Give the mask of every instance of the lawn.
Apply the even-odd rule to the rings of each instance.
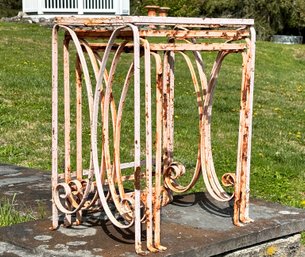
[[[251,172],[251,196],[257,197],[292,206],[305,207],[305,128],[304,124],[305,116],[305,45],[281,45],[268,42],[257,42],[257,48],[254,103],[253,138]],[[8,163],[50,171],[51,167],[51,29],[32,24],[0,23],[0,159],[0,163]],[[214,102],[212,128],[214,157],[216,169],[220,175],[226,172],[234,172],[236,164],[236,156],[239,109],[241,62],[241,55],[233,54],[225,60],[219,79]],[[184,71],[186,66],[178,58],[176,70],[177,78],[175,105],[175,158],[186,165],[189,174],[194,167],[197,149],[197,118],[194,91],[190,82],[190,75]],[[215,58],[213,54],[203,54],[208,72]],[[123,125],[123,131],[127,131],[133,120],[126,115],[126,120]],[[130,148],[125,150],[122,145],[122,157],[129,161]],[[194,190],[203,190],[203,184],[202,179]],[[123,142],[131,139],[128,133],[123,133]],[[122,66],[119,72],[123,73],[127,70]]]
[[[15,205],[15,195],[11,200],[6,198],[5,199],[1,199],[0,204],[0,227],[5,226],[7,226],[19,223],[30,221],[36,219],[36,218],[32,211],[28,209],[28,207],[22,208],[24,209],[23,211],[17,210],[16,206]]]

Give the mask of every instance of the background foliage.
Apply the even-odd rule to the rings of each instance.
[[[144,7],[147,5],[151,5],[166,6],[171,8],[169,15],[171,16],[214,17],[245,18],[254,18],[255,20],[257,32],[260,39],[268,40],[273,34],[301,35],[305,33],[305,0],[217,0],[173,0],[169,1],[163,0],[131,0],[131,15],[146,15],[147,11]],[[0,17],[4,17],[15,16],[22,8],[22,0],[0,0]]]
[[[154,5],[170,7],[169,15],[172,16],[180,17],[185,16],[185,17],[192,16],[200,16],[202,12],[202,9],[201,11],[203,1],[201,0],[189,0],[191,1],[183,0],[174,0],[170,1],[162,0],[131,0],[131,14],[134,15],[146,15],[147,11],[144,7],[147,5]]]
[[[22,0],[0,0],[0,18],[2,17],[6,17],[15,16],[17,15],[20,10],[21,12],[22,6]]]
[[[217,17],[240,18],[254,18],[255,21],[259,39],[269,39],[273,34],[302,35],[305,31],[305,0],[242,0],[244,1],[236,0],[173,0],[169,1],[159,0],[131,0],[132,14],[137,15],[146,14],[145,5],[152,5],[167,6],[171,8],[170,13],[171,16],[188,16]]]
[[[274,34],[300,35],[304,32],[305,18],[305,2],[302,0],[248,0],[241,1],[237,0],[222,0],[218,1],[212,0],[205,0],[202,5],[202,15],[210,17],[219,17],[254,18],[259,38],[264,39],[269,39]]]

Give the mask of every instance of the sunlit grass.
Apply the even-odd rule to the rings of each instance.
[[[34,215],[28,210],[26,212],[18,210],[15,207],[15,198],[14,196],[11,200],[6,198],[0,200],[0,227],[12,225],[24,222],[30,221],[35,219]]]

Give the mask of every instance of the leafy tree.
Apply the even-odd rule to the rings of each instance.
[[[304,0],[245,0],[241,1],[235,0],[205,0],[203,4],[202,14],[205,16],[214,17],[224,17],[247,18],[254,18],[259,39],[269,39],[274,34],[301,34],[305,27],[305,4]]]
[[[18,11],[20,11],[22,8],[22,0],[0,0],[0,17],[6,17],[13,16],[17,15]]]
[[[131,14],[134,15],[147,15],[147,11],[144,7],[148,5],[154,5],[167,7],[171,8],[168,15],[178,17],[180,16],[183,17],[189,17],[200,16],[201,14],[201,8],[203,0],[173,0],[169,1],[163,0],[131,0]]]
[[[0,8],[7,9],[13,9],[18,10],[16,9],[21,9],[22,5],[22,1],[20,0],[1,0],[0,3]]]
[[[147,5],[154,5],[170,7],[169,15],[179,17],[179,16],[188,17],[214,17],[243,18],[254,18],[259,39],[268,39],[275,34],[291,34],[298,35],[305,34],[305,0],[170,0],[130,0],[131,4],[131,15],[147,15],[147,11],[144,7]],[[15,16],[22,8],[22,0],[0,0],[0,17],[7,16]]]

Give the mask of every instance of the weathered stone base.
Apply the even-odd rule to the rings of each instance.
[[[250,247],[240,250],[234,251],[230,253],[225,254],[217,255],[217,257],[269,257],[304,257],[305,255],[304,248],[300,245],[301,234],[297,234],[295,235],[286,237],[271,241],[261,244]]]
[[[162,244],[167,247],[166,251],[147,256],[166,257],[221,257],[305,257],[304,246],[300,246],[300,233],[305,230],[305,210],[285,206],[256,199],[251,199],[250,210],[250,216],[254,222],[238,228],[232,224],[232,217],[233,211],[231,203],[215,202],[206,192],[187,195],[176,195],[172,204],[162,208]],[[11,257],[102,257],[139,257],[135,254],[134,245],[134,233],[132,229],[123,230],[115,228],[105,217],[104,212],[86,216],[83,225],[67,228],[61,227],[55,231],[48,230],[52,223],[49,219],[41,220],[0,228],[0,256]],[[44,203],[47,217],[51,215],[50,198],[51,200],[50,175],[36,170],[0,164],[0,198],[16,196],[15,200],[21,210],[23,206],[35,209],[37,201]],[[143,248],[145,248],[145,231],[143,231]]]

